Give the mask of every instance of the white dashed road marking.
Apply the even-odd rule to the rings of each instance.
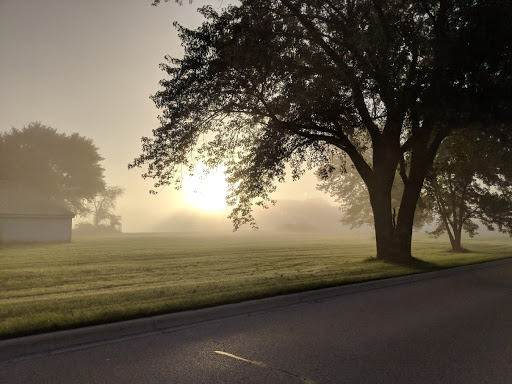
[[[213,351],[216,353],[220,355],[222,355],[241,361],[255,365],[263,368],[267,368],[275,371],[289,375],[294,377],[306,384],[316,384],[313,380],[306,378],[300,376],[287,371],[282,370],[271,366],[263,362],[250,360],[237,356],[233,354],[221,351]]]

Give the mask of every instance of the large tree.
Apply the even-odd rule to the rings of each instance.
[[[153,131],[154,138],[143,138],[143,153],[130,166],[149,166],[143,177],[157,178],[156,186],[171,183],[181,166],[189,167],[200,158],[210,166],[226,163],[232,188],[229,201],[234,207],[231,215],[235,226],[253,222],[251,205],[269,202],[276,182],[284,180],[286,164],[290,165],[294,179],[304,172],[303,166],[327,166],[333,152],[343,152],[348,156],[366,185],[374,217],[378,259],[406,261],[410,259],[413,218],[422,186],[440,144],[452,131],[470,126],[485,127],[494,135],[510,117],[511,79],[511,4],[506,2],[475,0],[358,0],[241,0],[239,6],[231,6],[219,13],[207,6],[201,9],[207,20],[195,31],[177,25],[185,52],[184,58],[170,58],[162,67],[170,77],[161,81],[162,89],[152,97],[162,111],[161,126]],[[391,191],[397,168],[405,185],[394,226],[391,204]],[[371,152],[371,162],[365,161],[364,153]]]
[[[49,198],[64,205],[77,214],[87,213],[87,200],[92,199],[105,188],[103,169],[100,163],[103,159],[98,153],[98,149],[91,140],[76,133],[69,135],[59,133],[54,128],[35,122],[21,129],[14,128],[9,131],[0,134],[0,179],[6,179],[13,180],[33,188]]]

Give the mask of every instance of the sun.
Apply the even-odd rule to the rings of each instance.
[[[219,167],[208,172],[206,166],[199,164],[194,171],[193,176],[187,174],[184,178],[183,185],[183,189],[185,200],[189,205],[201,210],[213,212],[225,210],[228,208],[225,198],[228,193],[228,185],[226,181],[226,177],[223,167]]]

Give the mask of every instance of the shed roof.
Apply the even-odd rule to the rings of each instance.
[[[39,194],[29,187],[7,180],[0,180],[0,217],[69,217],[71,218],[75,216],[74,213],[64,208],[60,205]]]

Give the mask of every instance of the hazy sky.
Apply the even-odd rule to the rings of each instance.
[[[77,132],[92,139],[105,159],[106,178],[108,185],[120,185],[126,189],[126,195],[119,201],[117,213],[121,215],[125,232],[179,230],[183,221],[191,229],[196,225],[206,230],[210,224],[227,231],[231,228],[225,212],[215,214],[195,211],[186,202],[181,191],[174,191],[171,187],[164,189],[156,196],[147,194],[153,182],[142,180],[139,169],[127,171],[127,164],[141,152],[140,138],[158,126],[158,111],[149,97],[159,89],[158,81],[166,75],[158,67],[165,55],[180,56],[182,51],[172,22],[176,20],[189,27],[197,26],[202,20],[196,10],[200,5],[209,3],[216,7],[226,6],[229,2],[220,0],[185,2],[183,6],[170,3],[155,7],[150,6],[151,0],[0,0],[0,130],[5,131],[13,127],[20,128],[35,120],[67,133]],[[269,229],[278,217],[282,222],[276,225],[286,226],[286,215],[297,222],[302,207],[313,227],[336,226],[337,208],[327,209],[331,199],[315,190],[315,178],[308,174],[303,181],[280,186],[275,197],[283,203],[261,215],[260,227]],[[289,213],[290,204],[295,204],[293,213]]]

